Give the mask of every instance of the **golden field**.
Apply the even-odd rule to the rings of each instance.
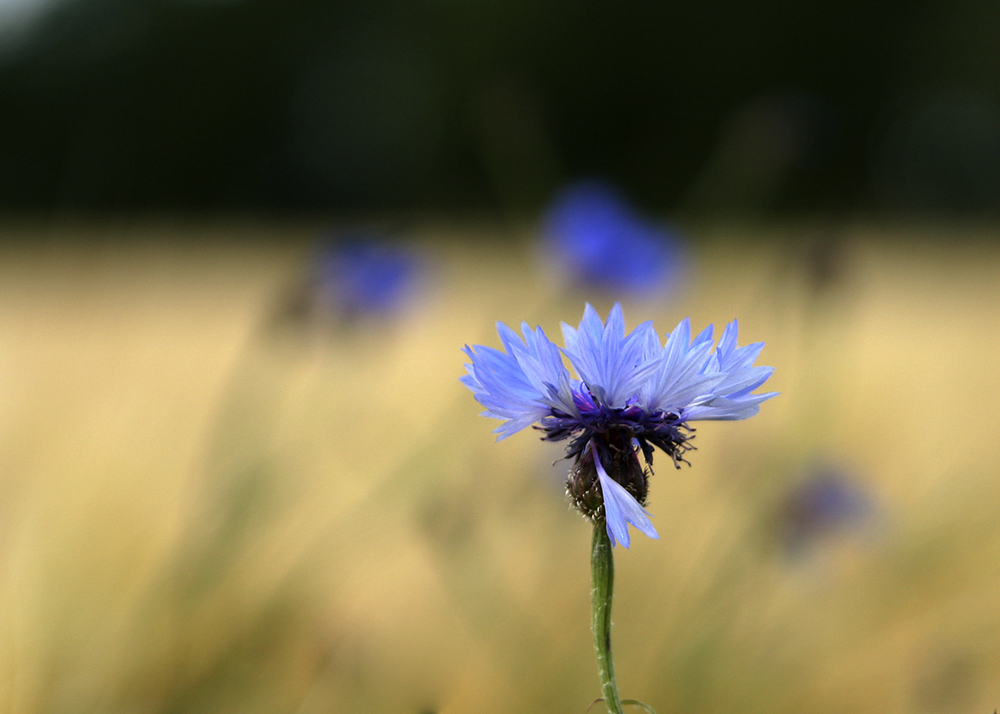
[[[569,510],[562,495],[560,445],[541,443],[530,430],[497,444],[470,393],[460,385],[464,343],[498,345],[494,322],[539,324],[558,342],[560,321],[578,322],[586,299],[605,313],[614,299],[564,285],[538,262],[528,231],[427,222],[404,236],[427,260],[423,288],[398,319],[348,325],[290,309],[318,231],[317,225],[148,222],[6,227],[0,256],[0,711],[15,714],[125,713],[582,712],[600,694],[589,629],[589,526]],[[660,458],[648,506],[661,537],[616,550],[615,652],[622,696],[645,700],[661,714],[924,714],[990,714],[1000,703],[1000,260],[995,229],[979,226],[909,228],[857,223],[838,226],[703,227],[689,248],[687,277],[667,298],[622,302],[629,327],[651,318],[662,335],[688,314],[695,330],[739,318],[741,342],[766,341],[760,362],[777,368],[768,386],[782,393],[747,422],[699,424],[691,468],[676,471]],[[817,463],[843,470],[874,504],[863,526],[829,533],[792,558],[781,538],[787,497]],[[804,250],[822,238],[827,252]]]

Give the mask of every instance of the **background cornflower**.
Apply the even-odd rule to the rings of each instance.
[[[808,470],[804,479],[792,487],[781,501],[777,524],[781,541],[788,555],[794,559],[804,558],[825,541],[846,534],[858,534],[867,525],[871,525],[878,513],[877,502],[873,494],[856,481],[846,469],[830,464],[819,464]]]
[[[396,245],[381,234],[363,232],[349,234],[339,239],[326,241],[317,249],[310,267],[309,280],[312,286],[317,309],[349,320],[387,317],[398,313],[408,305],[418,290],[422,271],[421,261],[413,251]]]
[[[569,184],[555,196],[544,215],[542,228],[545,245],[553,261],[572,284],[635,297],[648,297],[666,292],[674,288],[682,273],[683,259],[682,242],[677,232],[645,217],[633,207],[622,193],[609,183],[592,179]]]

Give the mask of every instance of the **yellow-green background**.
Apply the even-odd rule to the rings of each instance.
[[[13,713],[294,712],[584,712],[599,691],[589,629],[589,527],[562,499],[559,445],[541,443],[530,430],[497,444],[470,393],[459,384],[465,343],[497,344],[494,322],[540,324],[558,342],[560,321],[577,322],[588,298],[604,313],[614,298],[563,285],[537,258],[530,227],[516,231],[482,223],[424,223],[405,235],[426,260],[423,288],[399,319],[344,327],[320,316],[295,321],[286,308],[306,266],[318,225],[304,223],[148,222],[6,226],[0,254],[0,711]],[[661,540],[636,536],[629,551],[618,547],[614,641],[622,695],[642,699],[662,713],[990,713],[1000,702],[1000,409],[1000,259],[993,226],[973,225],[900,226],[857,222],[838,225],[694,226],[684,282],[667,297],[623,302],[629,327],[651,318],[662,335],[688,314],[695,329],[739,318],[741,342],[766,341],[760,362],[777,368],[769,385],[781,393],[748,422],[699,424],[692,467],[676,471],[660,459],[648,502]],[[877,506],[864,528],[825,540],[804,559],[789,559],[779,539],[782,500],[816,462],[842,466]],[[819,237],[834,244],[834,279],[817,288],[802,244]]]

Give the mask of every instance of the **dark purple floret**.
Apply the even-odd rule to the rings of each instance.
[[[606,471],[633,496],[640,505],[645,505],[648,488],[648,477],[652,472],[654,446],[669,455],[678,469],[684,461],[684,452],[696,447],[690,444],[693,430],[676,413],[660,411],[648,412],[632,402],[624,407],[609,407],[603,404],[584,385],[572,394],[580,416],[570,415],[553,408],[551,416],[543,417],[535,428],[544,432],[542,440],[555,441],[570,440],[565,457],[574,461],[567,483],[567,491],[577,507],[586,515],[592,517],[598,514],[602,501],[596,485],[598,479],[592,453],[588,448],[592,442]],[[641,449],[643,459],[638,458]]]

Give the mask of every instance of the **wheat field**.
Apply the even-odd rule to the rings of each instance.
[[[291,310],[319,223],[121,221],[6,225],[0,255],[0,709],[15,714],[122,713],[583,712],[600,693],[589,631],[589,527],[564,501],[559,446],[540,442],[530,430],[497,444],[473,397],[460,384],[464,343],[498,345],[494,322],[539,324],[556,340],[560,321],[578,322],[586,299],[605,313],[615,298],[559,281],[537,258],[529,229],[427,221],[400,236],[426,260],[426,278],[406,310],[395,318],[349,324]],[[622,696],[644,700],[662,714],[924,714],[990,714],[1000,703],[1000,254],[992,226],[900,227],[857,222],[842,225],[704,226],[693,229],[684,280],[667,296],[623,302],[628,327],[651,318],[662,335],[688,315],[695,330],[739,318],[741,342],[766,341],[760,362],[777,368],[769,385],[782,393],[746,422],[699,424],[690,469],[658,464],[648,506],[661,537],[616,550],[615,650]],[[817,468],[841,472],[870,504],[863,520],[816,534],[801,551],[788,548],[788,496]]]

